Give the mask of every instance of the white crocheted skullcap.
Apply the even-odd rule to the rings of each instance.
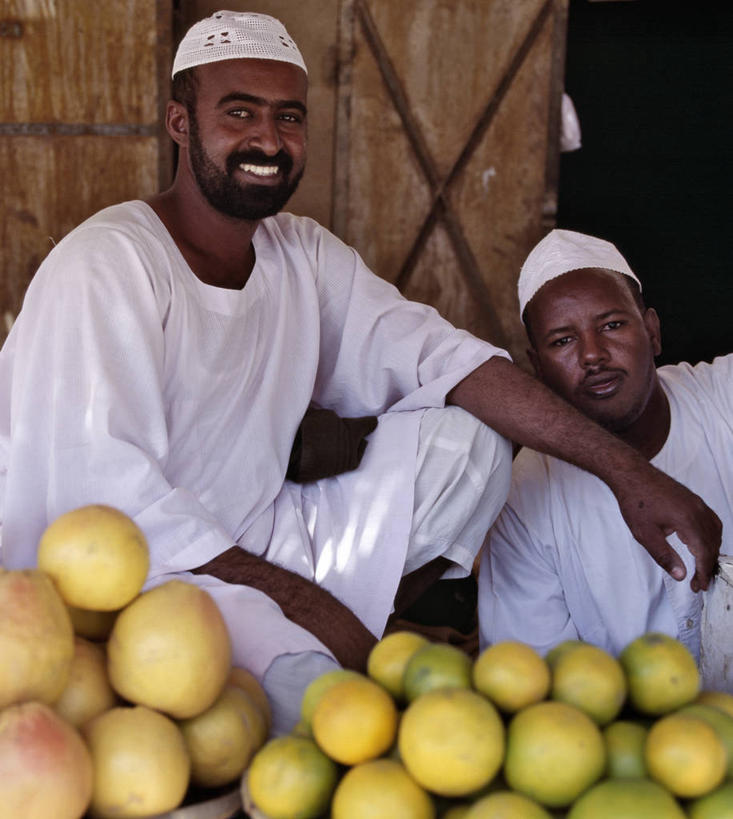
[[[292,63],[307,73],[305,63],[297,46],[281,22],[275,18],[264,14],[223,10],[217,12],[193,25],[187,32],[178,47],[173,63],[172,78],[179,71],[200,65],[219,61],[242,58],[273,60]]]
[[[637,282],[641,289],[641,283],[617,248],[611,243],[602,239],[570,230],[554,229],[543,238],[530,252],[521,269],[518,282],[518,294],[520,309],[520,317],[523,317],[526,306],[541,286],[553,279],[570,271],[587,268],[601,268],[625,274]]]

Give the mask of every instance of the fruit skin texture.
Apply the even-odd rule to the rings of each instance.
[[[671,794],[660,785],[647,779],[610,779],[595,785],[578,798],[567,814],[567,819],[633,819],[685,819],[685,813]]]
[[[733,782],[727,782],[709,793],[687,804],[688,816],[692,819],[729,819],[733,814]]]
[[[153,708],[179,719],[195,716],[213,704],[225,685],[231,667],[231,643],[226,624],[213,598],[203,588],[178,580],[171,580],[144,593],[131,603],[118,615],[107,645],[109,675],[113,687],[125,700]]]
[[[51,704],[59,697],[68,679],[74,652],[74,637],[70,616],[51,578],[45,573],[35,569],[7,571],[0,569],[0,708],[19,702],[33,700]]]
[[[256,806],[271,819],[313,819],[320,816],[328,806],[338,778],[338,769],[334,761],[324,754],[311,738],[289,735],[284,735],[268,741],[254,756],[242,783],[242,790],[247,792]],[[243,793],[245,805],[247,794]]]
[[[84,814],[92,795],[92,761],[88,750],[78,732],[43,703],[29,702],[11,706],[0,712],[0,816],[22,819],[77,819]]]
[[[331,819],[383,819],[387,817],[398,817],[402,819],[434,819],[436,812],[431,798],[414,780],[399,762],[389,759],[377,759],[353,767],[347,772],[337,786],[332,799]]]
[[[600,729],[585,713],[572,706],[557,701],[546,701],[523,709],[512,718],[508,730],[504,774],[509,787],[526,795],[543,805],[555,808],[566,807],[603,774],[606,761],[605,745]]]
[[[407,702],[411,702],[422,694],[434,689],[444,687],[458,687],[472,689],[472,661],[468,655],[456,647],[445,643],[430,643],[415,651],[406,665],[403,679],[404,691]]]
[[[714,706],[725,712],[733,718],[733,694],[720,691],[707,691],[701,691],[695,701],[696,703]]]
[[[420,785],[430,791],[445,796],[463,796],[474,792],[488,784],[500,769],[505,749],[505,731],[501,718],[492,703],[477,692],[460,688],[432,690],[414,700],[403,713],[398,732],[399,754],[406,768]]]
[[[248,694],[235,686],[228,685],[210,708],[198,715],[179,723],[191,762],[191,782],[202,787],[217,787],[232,782],[241,775],[256,750],[263,745],[266,737],[266,730],[264,717]]]
[[[473,686],[488,698],[504,712],[514,713],[522,708],[543,700],[549,692],[551,683],[550,669],[546,661],[529,646],[518,641],[503,641],[488,647],[480,654],[473,664],[472,675]]]
[[[149,565],[149,552],[146,538],[134,521],[118,509],[104,505],[88,505],[70,511],[58,517],[46,528],[39,542],[37,566],[52,576],[65,602],[71,606],[98,611],[112,611],[124,607],[140,592],[147,576]]]
[[[575,706],[590,716],[598,725],[603,726],[615,719],[622,707],[627,695],[627,685],[624,672],[618,660],[599,647],[591,644],[582,644],[568,649],[558,655],[552,668],[552,679],[551,698]]]
[[[74,640],[74,653],[68,682],[54,706],[54,710],[68,722],[76,727],[83,725],[86,721],[115,706],[119,701],[109,681],[105,651],[101,646],[78,637]]]
[[[236,686],[245,691],[252,699],[262,714],[265,722],[267,736],[271,727],[272,717],[271,706],[267,695],[262,685],[252,672],[247,669],[240,667],[233,667],[230,672],[227,683]]]
[[[384,636],[372,647],[367,660],[367,672],[370,677],[380,684],[399,702],[404,701],[405,697],[404,682],[404,671],[409,660],[418,649],[428,644],[427,638],[414,632],[406,631],[397,631]]]
[[[630,721],[620,720],[605,727],[603,734],[607,752],[606,776],[610,778],[643,778],[647,776],[646,765],[644,759],[644,750],[648,729],[641,724]]]
[[[670,714],[656,721],[650,729],[645,746],[645,760],[650,776],[678,797],[693,798],[701,796],[720,785],[725,777],[727,758],[725,747],[714,728],[699,718],[680,714]]]
[[[396,736],[398,717],[396,706],[388,693],[377,683],[364,676],[342,680],[328,689],[318,702],[313,714],[312,727],[313,736],[319,746],[329,757],[345,765],[355,765],[377,757],[387,752],[394,742]]]
[[[125,817],[142,817],[173,810],[182,802],[189,783],[190,762],[182,735],[176,724],[166,716],[143,706],[120,706],[112,709],[87,722],[81,730],[91,752],[94,774],[91,808],[92,815],[101,819],[115,819]]]
[[[652,632],[635,639],[625,647],[618,658],[625,672],[629,688],[629,698],[634,708],[644,714],[661,715],[672,711],[694,700],[698,695],[700,688],[700,675],[694,658],[688,649],[679,641],[664,634]]]
[[[302,695],[300,713],[300,726],[306,735],[312,735],[312,720],[315,709],[324,694],[337,683],[349,679],[364,677],[357,672],[349,669],[338,668],[325,672],[314,679],[307,685]]]
[[[482,798],[475,802],[465,814],[465,819],[551,819],[551,815],[534,801],[521,794],[508,791],[498,791]]]
[[[727,761],[726,778],[733,779],[733,717],[726,712],[716,707],[702,703],[695,702],[681,708],[675,713],[699,718],[714,728],[726,749]]]

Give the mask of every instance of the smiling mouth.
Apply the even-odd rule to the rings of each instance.
[[[280,169],[278,165],[261,165],[250,163],[243,163],[239,165],[240,170],[261,178],[270,178],[278,175]]]

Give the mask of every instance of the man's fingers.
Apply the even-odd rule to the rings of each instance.
[[[643,537],[637,537],[660,567],[662,568],[676,580],[681,580],[685,578],[687,572],[684,563],[678,553],[675,551],[662,534],[655,530],[650,530],[645,532]]]

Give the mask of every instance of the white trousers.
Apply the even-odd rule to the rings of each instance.
[[[292,493],[302,493],[303,524],[316,544],[300,566],[293,558],[294,540],[275,541],[265,557],[312,578],[356,612],[377,637],[381,636],[400,578],[439,556],[449,557],[453,564],[443,577],[460,577],[469,574],[488,530],[504,504],[510,487],[511,443],[458,407],[406,413],[419,426],[416,451],[380,453],[380,447],[395,449],[395,438],[382,421],[371,435],[361,467],[340,482],[346,489],[354,487],[351,496],[346,490],[338,492],[341,508],[321,516],[331,523],[337,510],[346,522],[339,542],[335,547],[324,530],[317,503],[321,481],[302,487],[292,485]],[[299,717],[300,700],[305,686],[318,675],[339,665],[328,649],[305,630],[285,618],[278,606],[264,595],[246,587],[227,584],[208,575],[185,575],[185,579],[206,589],[214,597],[227,621],[232,639],[234,664],[250,668],[262,681],[273,707],[273,732],[289,732]],[[378,509],[380,494],[389,483],[389,476],[376,471],[384,462],[381,456],[412,458],[414,490],[410,530],[404,542],[378,554],[357,544],[347,549],[351,504],[359,520],[382,522]],[[362,525],[358,530],[369,544],[382,542],[384,533]],[[382,523],[389,529],[389,518]]]

